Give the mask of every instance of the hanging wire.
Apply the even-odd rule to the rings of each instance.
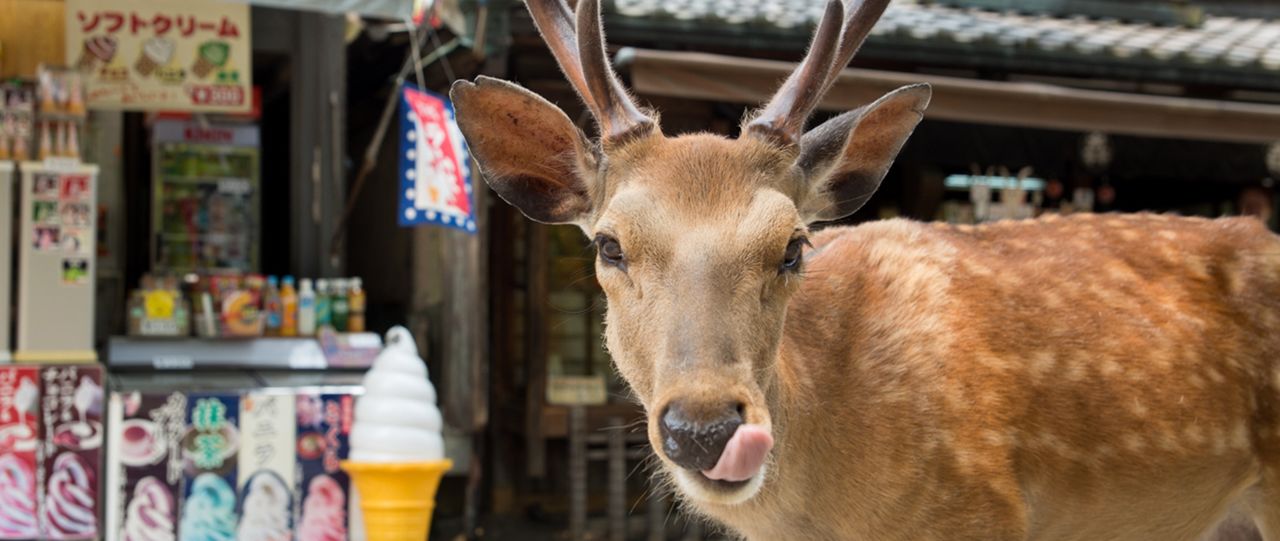
[[[360,168],[357,172],[346,200],[343,211],[336,224],[330,241],[329,258],[334,261],[339,261],[348,223],[360,194],[377,163],[377,155],[387,132],[400,99],[400,92],[410,71],[414,72],[420,88],[425,88],[424,66],[441,60],[451,84],[454,79],[452,68],[448,62],[447,55],[461,43],[457,38],[442,47],[435,35],[435,30],[430,23],[439,3],[434,1],[423,18],[424,23],[421,27],[413,25],[410,19],[410,50],[395,79],[372,138],[366,147]],[[425,29],[427,34],[433,37],[437,48],[425,59],[419,55],[421,32]]]
[[[411,30],[409,34],[410,52],[414,67],[414,72],[419,89],[426,89],[424,71],[420,53],[418,34],[418,29],[414,25],[411,17],[406,17],[405,21],[407,25]],[[394,94],[398,94],[399,87],[403,85],[403,75],[398,78]],[[424,19],[425,25],[429,30],[431,27],[429,19]],[[435,3],[433,1],[432,10],[434,10]]]

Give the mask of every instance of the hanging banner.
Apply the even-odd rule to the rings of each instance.
[[[84,74],[88,108],[143,111],[246,112],[252,108],[250,18],[248,5],[201,0],[66,0],[66,38],[67,64]]]
[[[452,105],[442,96],[406,85],[402,93],[401,152],[401,175],[398,219],[401,226],[407,227],[430,223],[456,228],[472,233],[477,230],[473,210],[469,155],[455,120]]]

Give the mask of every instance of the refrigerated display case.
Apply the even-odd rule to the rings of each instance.
[[[260,161],[259,128],[253,125],[203,125],[179,121],[166,120],[155,123],[153,155],[152,256],[154,269],[176,273],[193,272],[257,272],[260,232]]]

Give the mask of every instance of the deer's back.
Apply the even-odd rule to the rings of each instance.
[[[1107,538],[1120,528],[1171,528],[1194,521],[1133,523],[1134,513],[1163,517],[1206,514],[1214,504],[1192,498],[1144,500],[1151,493],[1228,494],[1251,484],[1265,467],[1280,468],[1280,241],[1254,219],[1209,220],[1152,215],[1085,215],[973,227],[922,224],[898,220],[824,231],[816,237],[803,288],[790,307],[784,344],[783,386],[829,398],[820,402],[848,405],[833,412],[835,429],[798,424],[797,432],[854,429],[822,438],[846,439],[868,457],[862,474],[885,505],[901,504],[915,510],[973,504],[912,496],[920,481],[940,483],[959,494],[980,494],[1018,516],[1046,539]]]

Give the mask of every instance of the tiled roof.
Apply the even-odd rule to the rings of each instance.
[[[1208,16],[1200,26],[1192,28],[1079,17],[1065,18],[947,6],[915,0],[894,0],[875,27],[865,49],[871,56],[912,51],[939,59],[938,54],[969,57],[980,56],[1008,67],[1020,60],[1047,60],[1074,62],[1078,68],[1128,67],[1140,74],[1144,70],[1175,70],[1184,74],[1198,72],[1217,82],[1227,82],[1235,76],[1246,76],[1258,86],[1280,87],[1280,20],[1254,19]],[[609,0],[612,18],[646,23],[655,28],[670,26],[694,31],[719,29],[749,36],[753,34],[794,34],[804,40],[821,15],[826,0]],[[1165,73],[1163,79],[1177,78]]]

